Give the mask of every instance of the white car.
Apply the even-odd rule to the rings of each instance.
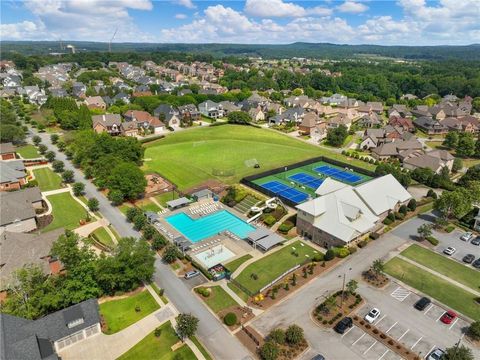
[[[376,308],[374,308],[367,314],[366,314],[364,319],[369,323],[372,324],[380,315],[380,310]]]
[[[445,352],[439,348],[435,348],[430,354],[429,353],[426,359],[429,360],[441,360],[444,356]]]
[[[448,248],[444,249],[443,253],[450,256],[454,254],[456,251],[457,250],[453,247],[446,247]]]
[[[463,241],[467,241],[467,242],[471,240],[474,236],[473,233],[469,232],[464,233],[460,238]]]

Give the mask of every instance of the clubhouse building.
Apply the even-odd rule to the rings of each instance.
[[[297,218],[297,233],[326,248],[334,246],[346,246],[360,239],[365,235],[378,229],[382,226],[382,221],[390,211],[397,211],[400,206],[406,204],[412,197],[408,191],[390,174],[362,183],[354,187],[328,177],[316,190],[317,197],[296,206],[298,211]]]

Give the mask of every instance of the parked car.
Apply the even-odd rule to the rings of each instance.
[[[414,306],[417,310],[422,311],[430,304],[431,304],[431,300],[430,299],[426,297],[423,297],[417,301],[414,305]]]
[[[428,355],[426,359],[429,360],[441,360],[444,356],[445,352],[439,348],[437,348],[428,354]]]
[[[461,240],[469,242],[473,237],[474,236],[473,233],[469,232],[467,232],[463,234],[460,238]]]
[[[351,317],[345,317],[336,324],[334,328],[335,331],[340,334],[344,334],[347,329],[352,327],[353,325],[353,321]]]
[[[480,246],[480,236],[477,236],[476,238],[471,241],[471,244],[478,246]]]
[[[475,256],[472,254],[468,254],[463,257],[462,261],[469,264],[473,262],[475,260]]]
[[[314,358],[313,356],[311,360],[325,360],[325,357],[323,356],[324,355],[318,354],[314,356]]]
[[[444,249],[443,253],[449,256],[453,255],[456,251],[457,250],[453,247],[446,247],[448,248]]]
[[[186,279],[190,279],[199,275],[200,275],[200,272],[197,270],[193,270],[191,271],[190,271],[186,273],[185,272],[184,278]]]
[[[480,269],[480,258],[477,258],[477,260],[475,260],[472,264],[473,267],[478,268]]]
[[[368,323],[372,324],[380,315],[380,310],[376,308],[373,308],[370,312],[366,314],[364,318]]]
[[[453,311],[451,310],[449,310],[445,312],[439,320],[445,324],[450,324],[457,318],[457,314]]]

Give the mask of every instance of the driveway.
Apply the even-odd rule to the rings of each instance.
[[[227,360],[234,359],[244,359],[252,357],[246,348],[220,324],[219,320],[214,317],[196,297],[191,294],[190,290],[171,270],[168,265],[163,264],[158,257],[155,266],[156,270],[154,277],[155,282],[161,287],[165,289],[166,296],[171,300],[180,313],[191,313],[200,319],[199,327],[197,333],[198,337],[210,351],[215,359]],[[93,197],[97,198],[99,202],[99,210],[102,214],[113,226],[122,237],[132,237],[139,238],[141,234],[132,228],[118,208],[112,206],[106,197],[100,192],[96,188],[92,183],[84,179],[83,173],[78,169],[74,167],[70,161],[66,158],[65,154],[60,152],[50,141],[50,134],[44,133],[38,133],[30,129],[30,135],[39,135],[42,139],[42,143],[46,145],[49,149],[55,152],[57,160],[62,160],[65,164],[65,169],[74,171],[76,181],[82,181],[85,185],[85,194],[88,198]]]

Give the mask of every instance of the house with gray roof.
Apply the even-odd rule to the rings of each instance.
[[[24,164],[22,160],[12,160],[8,161],[0,161],[0,191],[7,191],[18,190],[27,183],[26,179],[27,175]]]
[[[45,360],[55,360],[60,359],[57,353],[66,347],[101,333],[99,307],[96,299],[90,299],[35,320],[31,320],[6,314],[0,314],[0,338],[2,345],[0,352],[0,359]]]
[[[121,132],[121,125],[122,123],[120,114],[104,114],[102,115],[96,115],[92,116],[92,125],[94,132],[99,133],[106,132],[111,135],[119,135]]]
[[[41,193],[38,187],[33,187],[31,188],[9,192],[0,192],[0,201],[2,208],[2,213],[0,219],[0,234],[4,231],[17,232],[29,232],[37,229],[36,210],[43,209],[43,201]]]

